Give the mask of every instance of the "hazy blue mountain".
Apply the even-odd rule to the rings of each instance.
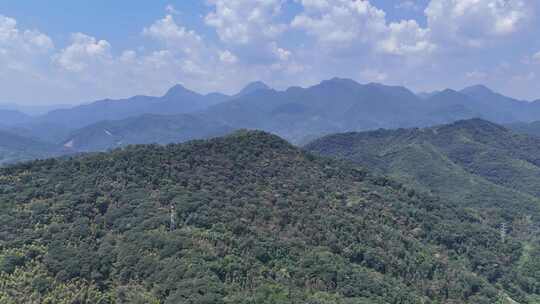
[[[26,123],[31,120],[31,117],[19,111],[15,110],[4,109],[0,109],[0,127],[4,127],[11,126],[13,125]]]
[[[540,121],[534,121],[536,122],[525,123],[527,122],[522,122],[507,124],[506,127],[512,130],[517,133],[530,135],[533,136],[540,137]]]
[[[205,96],[206,102],[211,105],[217,104],[225,101],[230,99],[231,97],[231,96],[217,92],[213,92],[206,95]]]
[[[393,115],[381,109],[389,104],[396,105],[401,102],[404,110],[407,110],[406,102],[411,103],[407,106],[414,107],[415,94],[404,90],[386,87],[388,92],[374,85],[361,85],[350,80],[336,78],[309,88],[292,87],[283,92],[269,89],[261,89],[254,92],[212,107],[204,111],[204,115],[211,118],[236,127],[261,129],[276,133],[293,140],[298,140],[309,134],[317,134],[335,132],[353,127],[357,124],[371,125],[381,118],[376,115]],[[395,95],[405,94],[404,100],[397,101]],[[371,110],[369,115],[362,109],[362,105]],[[355,116],[354,112],[361,112],[362,116]]]
[[[109,120],[119,120],[134,116],[145,114],[162,114],[166,115],[190,113],[202,110],[211,105],[224,101],[228,98],[221,94],[212,93],[214,94],[203,95],[187,89],[180,85],[176,85],[167,91],[162,97],[140,96],[135,96],[127,99],[113,100],[107,99],[76,107],[69,109],[56,110],[38,118],[37,122],[43,122],[60,124],[73,129],[83,127],[100,121]]]
[[[74,105],[61,104],[43,105],[23,105],[12,103],[6,103],[4,104],[0,104],[0,110],[13,110],[18,111],[31,116],[36,116],[45,114],[53,110],[70,108]]]
[[[431,92],[421,92],[417,93],[417,96],[421,98],[422,99],[427,99],[441,92],[442,91],[433,91]]]
[[[540,114],[531,103],[506,97],[480,85],[467,88],[460,91],[448,89],[420,96],[403,87],[378,84],[361,84],[349,79],[334,78],[308,88],[292,87],[284,91],[278,91],[266,88],[262,88],[246,95],[241,95],[223,103],[211,107],[202,112],[205,117],[239,128],[255,128],[275,133],[296,143],[301,143],[318,135],[350,131],[362,131],[380,128],[395,128],[424,127],[478,117],[500,123],[523,121],[531,121],[536,117],[540,120]],[[540,103],[535,107],[540,108]]]
[[[11,163],[39,158],[44,158],[58,155],[62,152],[56,146],[24,137],[5,131],[0,130],[0,166]]]
[[[204,120],[196,116],[184,114],[172,115],[164,115],[146,114],[141,116],[115,121],[105,121],[90,125],[73,132],[62,143],[65,148],[72,151],[84,152],[93,151],[102,151],[122,146],[133,144],[146,144],[155,143],[160,144],[179,143],[193,139],[199,139],[220,136],[230,132],[232,129],[224,125]]]
[[[5,130],[13,134],[16,134],[20,136],[51,144],[58,144],[66,138],[73,130],[73,129],[62,124],[51,122],[32,122],[30,123],[3,128]]]
[[[275,133],[295,142],[300,142],[315,134],[323,134],[339,132],[349,130],[362,130],[383,127],[400,127],[431,124],[434,120],[426,115],[422,115],[426,103],[406,88],[394,86],[387,86],[375,83],[363,85],[348,79],[334,78],[308,88],[293,87],[283,91],[264,89],[257,91],[209,108],[202,113],[210,119],[216,120],[238,128],[252,128],[261,129]]]
[[[238,93],[233,97],[239,97],[255,92],[259,90],[267,90],[271,89],[269,86],[264,83],[260,81],[256,81],[248,84]]]
[[[236,95],[228,96],[220,93],[200,94],[178,85],[173,87],[161,97],[137,96],[120,100],[104,100],[68,109],[60,109],[34,119],[27,123],[17,126],[17,134],[55,143],[63,139],[73,131],[99,122],[121,120],[147,114],[163,115],[194,114],[201,118],[203,122],[228,126],[234,129],[244,128],[265,130],[279,135],[295,143],[304,143],[321,135],[351,131],[363,131],[381,128],[405,128],[430,126],[478,117],[499,123],[529,122],[540,119],[540,102],[530,103],[510,98],[494,92],[485,86],[477,85],[458,91],[447,89],[420,96],[403,87],[382,85],[377,83],[361,84],[349,79],[334,78],[308,88],[292,87],[283,91],[273,90],[260,81],[249,84]]]
[[[427,115],[433,118],[433,123],[448,123],[453,121],[475,117],[482,117],[483,113],[480,109],[482,108],[477,101],[466,95],[454,90],[447,89],[437,93],[426,99],[426,107]]]
[[[531,103],[511,98],[495,92],[483,85],[476,85],[474,86],[468,87],[460,91],[461,93],[466,95],[476,101],[476,109],[484,112],[486,118],[500,123],[506,123],[520,121],[530,121],[539,118],[540,112],[538,109],[534,109]]]
[[[434,106],[438,115],[445,118],[442,122],[450,122],[461,119],[465,119],[473,117],[479,117],[500,123],[505,123],[530,119],[528,113],[529,103],[509,98],[494,92],[485,86],[477,85],[458,91],[447,89],[436,94],[427,99],[431,106]]]

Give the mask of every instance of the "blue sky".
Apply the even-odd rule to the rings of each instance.
[[[528,0],[259,0],[108,1],[104,0],[82,1],[55,1],[3,0],[0,12],[0,101],[27,104],[79,103],[102,98],[119,98],[139,94],[159,95],[176,82],[201,92],[219,91],[233,93],[250,81],[262,80],[279,89],[294,85],[308,86],[336,76],[352,78],[360,82],[378,82],[406,86],[416,91],[425,91],[483,83],[502,93],[529,100],[540,98],[537,86],[540,76],[540,2]]]

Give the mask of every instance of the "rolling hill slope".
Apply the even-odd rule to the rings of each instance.
[[[29,122],[31,119],[31,117],[19,111],[8,109],[1,109],[0,107],[0,127],[6,127]]]
[[[46,160],[0,169],[0,201],[2,229],[0,233],[0,290],[0,300],[10,303],[40,301],[106,303],[367,303],[381,304],[416,303],[510,303],[509,298],[527,304],[540,280],[533,275],[539,272],[534,264],[522,265],[524,255],[535,261],[539,252],[526,249],[510,235],[502,241],[498,230],[478,220],[475,213],[423,195],[390,179],[374,175],[345,163],[317,157],[299,150],[278,137],[261,132],[242,131],[222,138],[165,146],[138,146],[66,160]]]
[[[67,149],[81,152],[98,151],[102,151],[132,144],[148,144],[155,143],[160,144],[179,143],[193,139],[201,139],[211,137],[220,136],[230,132],[233,129],[223,125],[204,120],[196,116],[184,114],[176,115],[157,115],[148,114],[144,115],[117,121],[107,121],[94,124],[72,132],[62,144]]]
[[[465,206],[504,210],[502,216],[518,217],[526,211],[540,221],[540,192],[537,186],[540,181],[540,139],[518,135],[498,125],[479,119],[472,119],[435,127],[422,129],[379,130],[370,132],[337,134],[324,137],[309,144],[305,148],[309,151],[322,155],[346,159],[391,176],[405,183],[413,185]]]
[[[540,137],[540,121],[536,121],[528,123],[522,122],[517,123],[507,124],[506,127],[517,133],[533,136],[538,137]]]
[[[35,159],[52,157],[60,154],[60,149],[56,146],[41,142],[14,134],[9,132],[0,130],[0,166],[15,162]]]

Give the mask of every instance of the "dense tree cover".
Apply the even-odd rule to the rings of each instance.
[[[502,238],[498,229],[488,225],[476,211],[458,207],[386,178],[338,161],[317,157],[296,148],[279,138],[262,132],[244,131],[222,138],[165,146],[132,146],[110,152],[61,160],[55,159],[19,164],[0,171],[0,303],[284,303],[340,304],[477,303],[533,303],[531,297],[540,291],[540,269],[535,258],[537,246],[525,246],[511,235]],[[171,205],[175,207],[176,230],[169,230]]]
[[[318,154],[350,160],[365,167],[393,177],[407,184],[433,193],[463,206],[481,208],[487,212],[492,219],[495,215],[495,222],[514,221],[523,227],[524,215],[529,215],[537,225],[540,220],[540,139],[516,134],[498,125],[479,119],[471,119],[436,127],[421,129],[382,130],[359,133],[348,133],[332,135],[314,141],[306,146],[307,150]]]

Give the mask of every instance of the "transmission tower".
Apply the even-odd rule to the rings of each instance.
[[[500,234],[502,242],[505,242],[507,234],[507,226],[506,222],[503,222],[501,225],[500,230]]]
[[[176,213],[174,204],[171,204],[170,207],[170,231],[174,231],[176,228]]]

